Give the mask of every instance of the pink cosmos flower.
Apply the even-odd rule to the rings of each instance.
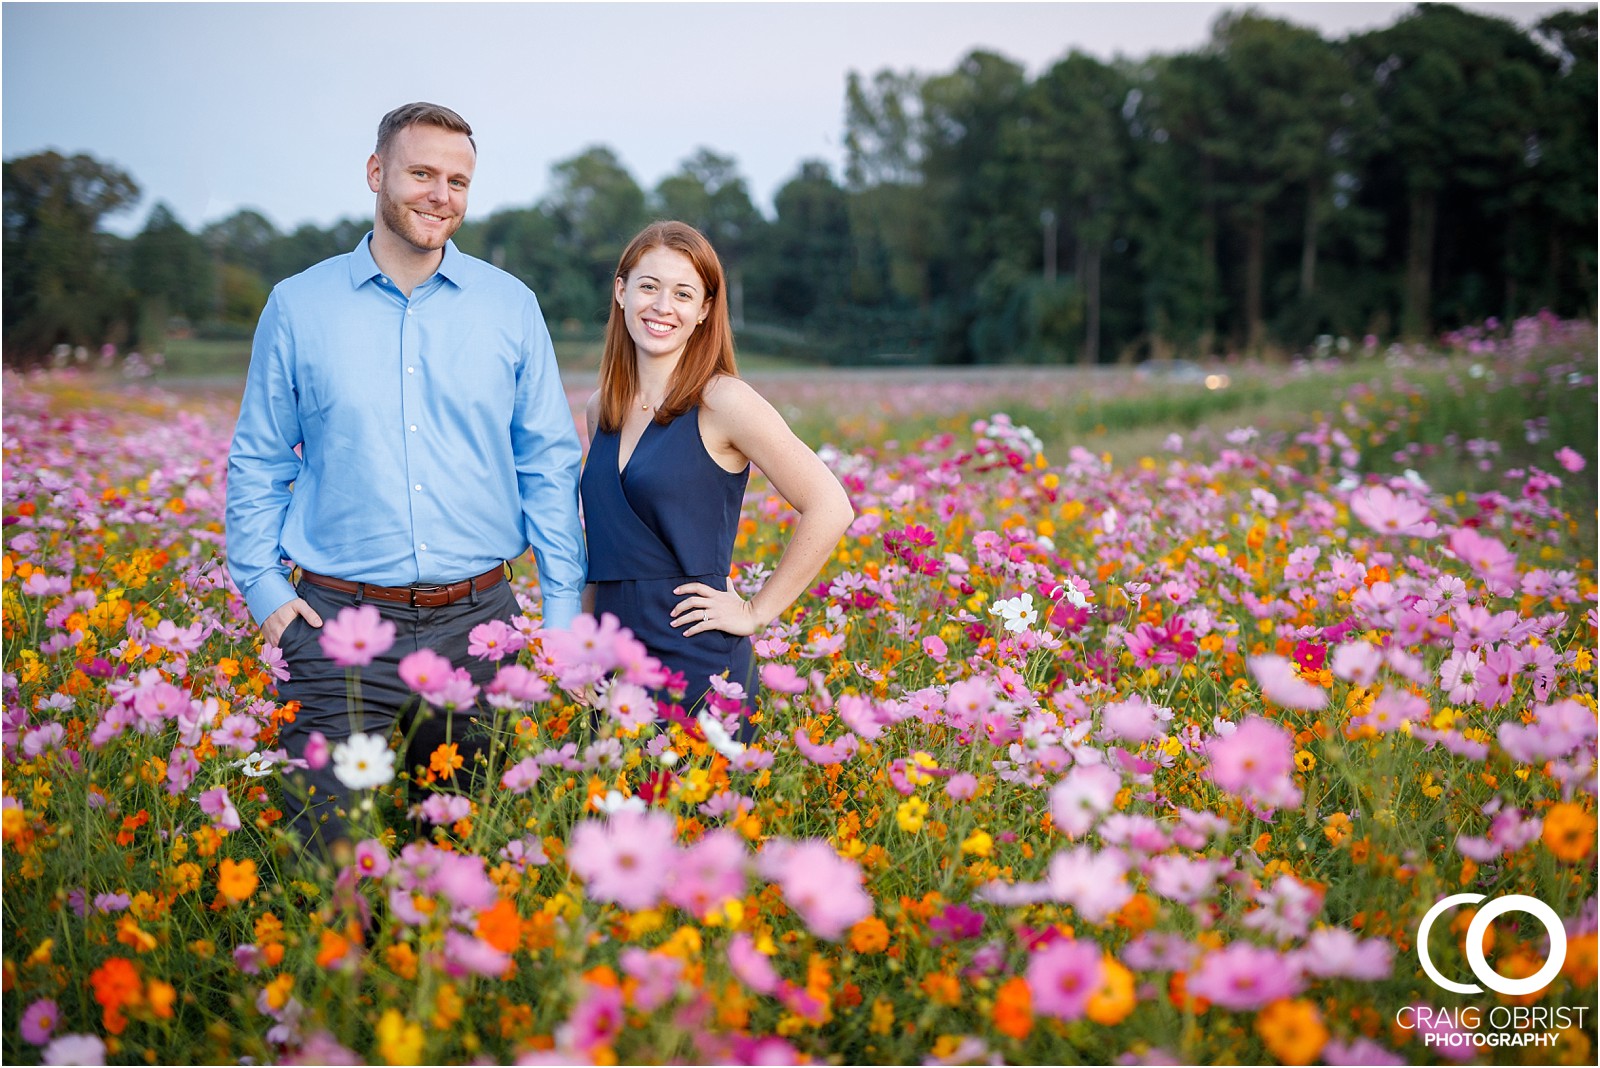
[[[674,819],[661,813],[624,810],[615,813],[605,822],[589,820],[580,823],[572,833],[568,857],[570,867],[584,882],[589,896],[600,901],[611,901],[631,910],[651,908],[659,901],[671,868],[677,863]]]
[[[611,683],[605,690],[604,709],[625,730],[638,730],[654,722],[656,718],[656,705],[649,693],[642,687],[619,679]]]
[[[1071,837],[1080,837],[1091,829],[1099,816],[1110,809],[1122,785],[1121,775],[1105,765],[1075,765],[1051,790],[1049,796],[1050,809],[1054,825]]]
[[[499,708],[510,708],[542,702],[551,698],[551,691],[544,679],[525,666],[513,663],[502,666],[486,689],[488,703]]]
[[[1303,988],[1303,981],[1292,961],[1275,951],[1237,941],[1219,950],[1207,954],[1188,976],[1187,993],[1206,999],[1223,1008],[1238,1011],[1258,1010],[1273,1001],[1294,996]]]
[[[1241,722],[1230,735],[1211,739],[1206,746],[1210,762],[1209,772],[1213,781],[1223,790],[1274,808],[1298,804],[1301,796],[1293,781],[1293,740],[1285,729],[1259,716],[1252,716]]]
[[[778,988],[781,978],[767,957],[759,952],[749,934],[741,931],[736,933],[730,941],[727,950],[727,956],[730,968],[746,986],[757,993],[771,996]]]
[[[666,899],[674,905],[703,919],[720,908],[728,901],[742,898],[746,891],[746,868],[750,857],[740,836],[728,829],[715,829],[680,853],[668,875],[665,890]]]
[[[452,928],[445,932],[442,959],[443,969],[447,974],[458,977],[466,975],[502,977],[511,963],[510,955],[492,946],[480,938]]]
[[[48,1043],[60,1019],[60,1014],[56,1003],[49,999],[41,999],[32,1003],[23,1014],[20,1023],[20,1031],[24,1040],[36,1046],[42,1046]]]
[[[1406,722],[1416,723],[1424,721],[1431,710],[1426,700],[1409,690],[1389,688],[1382,693],[1374,700],[1371,710],[1359,719],[1361,725],[1369,726],[1381,733],[1389,733],[1401,729]]]
[[[1259,684],[1265,698],[1280,706],[1305,711],[1321,710],[1327,704],[1327,693],[1321,688],[1305,681],[1300,677],[1291,661],[1275,654],[1264,654],[1248,658],[1249,669]]]
[[[1106,741],[1125,741],[1139,743],[1159,738],[1165,733],[1164,726],[1172,717],[1171,710],[1151,704],[1138,694],[1125,700],[1110,703],[1101,710],[1101,726],[1097,736]]]
[[[499,661],[517,652],[524,644],[522,636],[505,621],[496,619],[480,624],[472,629],[469,634],[468,654],[479,658]]]
[[[1372,982],[1382,981],[1390,977],[1392,970],[1393,946],[1383,938],[1363,939],[1343,928],[1320,928],[1312,933],[1298,955],[1305,972],[1324,978],[1340,977]]]
[[[544,632],[542,638],[543,649],[552,661],[559,684],[566,690],[576,690],[598,681],[620,665],[618,645],[621,641],[633,641],[631,632],[622,627],[614,615],[606,612],[598,621],[590,614],[579,614],[568,629]]]
[[[373,839],[365,839],[355,847],[353,867],[359,876],[377,879],[381,879],[390,869],[390,858],[387,850],[380,841]]]
[[[213,817],[213,826],[219,829],[231,831],[239,830],[241,826],[240,818],[229,797],[227,787],[218,787],[200,794],[199,803],[202,811]]]
[[[924,638],[921,643],[924,653],[936,663],[944,663],[948,656],[948,648],[945,642],[939,637],[935,635]]]
[[[504,773],[501,780],[502,787],[514,794],[525,794],[539,779],[542,770],[535,757],[528,757],[509,768]]]
[[[469,798],[456,794],[431,794],[421,804],[413,806],[410,811],[411,819],[421,818],[434,825],[449,825],[469,816],[472,810],[472,804]]]
[[[622,993],[619,988],[587,982],[583,984],[584,992],[562,1031],[570,1046],[591,1061],[599,1048],[611,1045],[621,1033],[626,1017]]]
[[[1231,863],[1218,859],[1182,854],[1168,854],[1152,858],[1145,867],[1150,889],[1158,895],[1186,905],[1196,904],[1210,897],[1214,892],[1217,880],[1231,869]]]
[[[854,757],[859,748],[858,738],[851,734],[845,734],[831,744],[820,744],[812,743],[809,736],[803,728],[796,728],[793,737],[796,747],[807,760],[820,766],[827,766],[844,763]]]
[[[1365,525],[1378,533],[1406,537],[1432,538],[1438,535],[1439,527],[1430,519],[1426,506],[1412,499],[1400,496],[1386,486],[1370,486],[1357,490],[1351,497],[1349,502],[1352,513]]]
[[[1448,700],[1454,704],[1466,704],[1476,700],[1479,688],[1477,677],[1482,665],[1482,660],[1478,653],[1466,650],[1456,650],[1440,665],[1439,678],[1441,687],[1447,691]]]
[[[1554,454],[1557,461],[1568,472],[1575,473],[1583,470],[1586,465],[1586,461],[1584,457],[1571,448],[1564,446]]]
[[[454,668],[450,661],[431,649],[420,649],[403,657],[398,664],[398,676],[415,692],[427,698],[428,693],[435,692],[448,683],[454,673]]]
[[[1499,540],[1480,534],[1470,527],[1462,527],[1452,531],[1448,540],[1449,548],[1474,571],[1481,580],[1494,586],[1508,586],[1516,581],[1516,558]]]
[[[798,672],[791,664],[767,663],[762,665],[760,672],[761,684],[770,691],[791,695],[803,693],[807,687],[807,682],[799,677]]]
[[[978,781],[971,773],[960,772],[950,777],[945,786],[945,793],[953,800],[961,801],[970,799],[977,793]]]
[[[1047,867],[1047,883],[1052,899],[1069,904],[1088,923],[1099,923],[1125,905],[1132,897],[1133,891],[1126,881],[1128,862],[1125,856],[1116,849],[1095,850],[1087,845],[1057,852]]]
[[[646,1013],[652,1012],[671,999],[683,974],[684,964],[681,959],[661,952],[653,952],[630,946],[622,952],[619,962],[623,973],[638,981],[632,995],[635,1010]]]
[[[319,637],[320,646],[326,656],[340,666],[349,667],[366,666],[393,646],[396,634],[396,626],[385,619],[374,605],[364,604],[342,608],[334,620],[325,622]]]
[[[814,934],[829,941],[837,941],[853,924],[873,914],[873,900],[862,887],[862,873],[857,865],[843,858],[826,841],[808,840],[797,844],[781,841],[769,842],[760,856],[760,868],[765,877],[779,885],[785,900]]]
[[[1402,1066],[1408,1063],[1403,1057],[1388,1050],[1372,1040],[1362,1037],[1357,1037],[1347,1042],[1337,1039],[1330,1040],[1324,1047],[1320,1055],[1322,1062],[1331,1066]]]
[[[853,733],[861,739],[871,741],[882,735],[885,725],[869,698],[853,694],[844,694],[838,698],[835,708],[836,714]]]
[[[1038,1014],[1068,1021],[1081,1018],[1085,1013],[1090,999],[1101,984],[1102,952],[1095,942],[1063,938],[1051,942],[1032,955],[1025,976],[1031,994],[1033,1011]]]
[[[327,738],[319,731],[311,731],[308,737],[303,756],[309,769],[318,770],[326,766],[330,758],[331,750]]]
[[[1330,666],[1334,675],[1363,686],[1370,684],[1375,679],[1382,660],[1382,653],[1377,647],[1367,642],[1351,642],[1337,646],[1333,653]]]

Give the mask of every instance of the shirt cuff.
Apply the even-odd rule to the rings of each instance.
[[[568,630],[581,611],[580,598],[569,596],[545,596],[542,603],[543,619],[543,627],[547,630]]]
[[[265,620],[280,607],[295,599],[298,595],[286,576],[275,571],[256,582],[244,596],[252,616],[258,625],[264,624]]]

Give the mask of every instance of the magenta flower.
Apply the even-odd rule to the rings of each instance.
[[[827,766],[845,763],[854,757],[859,747],[858,739],[853,734],[846,734],[831,744],[818,744],[812,743],[809,736],[803,728],[796,728],[793,737],[796,747],[806,759],[820,766]]]
[[[53,1000],[42,999],[33,1002],[23,1014],[20,1023],[20,1032],[24,1040],[36,1046],[42,1046],[48,1043],[60,1019],[58,1007]]]
[[[1508,586],[1516,581],[1516,558],[1499,540],[1480,534],[1470,527],[1462,527],[1451,532],[1448,542],[1449,548],[1483,581],[1494,586]]]
[[[602,1046],[610,1046],[620,1034],[625,1021],[624,1003],[621,990],[615,987],[591,983],[584,983],[584,994],[575,1007],[563,1030],[571,1046],[589,1058]]]
[[[1327,692],[1299,677],[1292,660],[1273,654],[1264,654],[1248,658],[1248,665],[1267,699],[1282,707],[1308,711],[1320,710],[1327,704]]]
[[[1085,1013],[1089,1001],[1101,982],[1101,950],[1094,942],[1063,938],[1051,942],[1035,953],[1029,961],[1025,977],[1031,994],[1033,1011],[1038,1014],[1068,1021],[1081,1018]]]
[[[605,822],[590,820],[580,823],[572,833],[568,854],[569,866],[584,881],[588,895],[597,901],[610,901],[632,910],[652,908],[659,902],[670,871],[677,862],[674,819],[661,813],[624,810],[615,813]]]
[[[200,769],[199,761],[191,750],[180,745],[174,747],[168,761],[167,774],[169,794],[176,796],[184,793],[192,783],[195,776]]]
[[[319,770],[327,765],[331,755],[331,748],[326,737],[319,731],[312,731],[308,736],[303,756],[309,769]]]
[[[1387,940],[1379,938],[1363,939],[1343,928],[1322,928],[1312,933],[1298,955],[1306,972],[1321,977],[1342,977],[1371,982],[1388,979],[1392,972],[1393,947]]]
[[[393,646],[397,629],[392,622],[385,620],[374,605],[364,604],[342,608],[335,619],[324,623],[319,639],[323,653],[340,666],[355,667],[366,666]]]
[[[1102,709],[1100,729],[1097,736],[1105,741],[1126,741],[1136,743],[1154,740],[1165,735],[1164,725],[1173,717],[1171,710],[1151,704],[1142,697],[1136,694],[1125,700],[1109,703]]]
[[[961,801],[970,799],[976,794],[979,783],[974,775],[964,772],[960,772],[950,777],[945,786],[945,793],[953,800]]]
[[[1571,448],[1564,446],[1554,454],[1556,459],[1563,469],[1571,473],[1582,471],[1586,465],[1586,461],[1584,457]]]

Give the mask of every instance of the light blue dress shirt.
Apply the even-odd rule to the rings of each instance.
[[[533,547],[547,627],[566,627],[578,612],[587,564],[577,505],[581,449],[544,320],[533,293],[514,277],[447,244],[439,270],[406,297],[380,270],[369,251],[370,232],[350,254],[327,260],[275,286],[258,323],[241,411],[229,455],[226,518],[229,569],[258,624],[295,596],[285,558],[315,573],[386,586],[451,582],[477,576]]]

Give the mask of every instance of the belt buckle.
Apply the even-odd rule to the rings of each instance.
[[[427,594],[442,593],[447,591],[447,586],[438,584],[415,583],[407,587],[411,593],[410,599],[411,607],[418,607],[417,600],[417,594]]]

